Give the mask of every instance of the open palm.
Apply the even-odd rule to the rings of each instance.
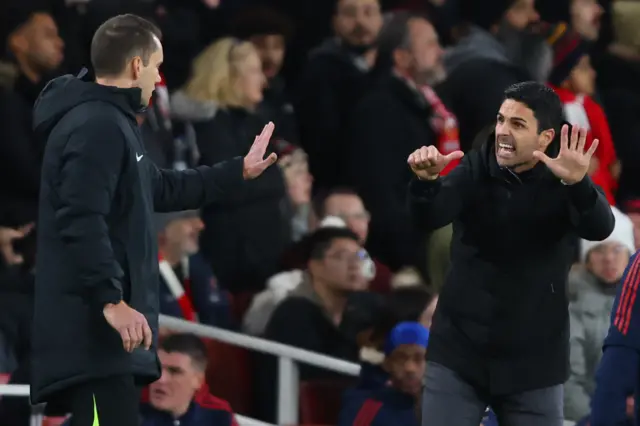
[[[266,159],[264,157],[275,127],[273,123],[269,122],[263,129],[260,135],[257,135],[248,153],[244,158],[243,167],[243,176],[245,180],[253,179],[261,175],[266,169],[277,161],[277,156],[275,153],[271,153]]]
[[[540,151],[533,152],[534,157],[546,164],[553,174],[562,180],[566,184],[574,184],[581,181],[586,175],[589,169],[590,161],[598,146],[599,141],[594,139],[589,149],[585,152],[585,148],[587,133],[586,129],[575,126],[572,127],[571,135],[569,137],[569,125],[563,125],[561,132],[560,151],[557,157],[552,159],[544,153]]]

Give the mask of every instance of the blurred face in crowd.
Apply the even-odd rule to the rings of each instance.
[[[443,51],[439,43],[438,36],[433,26],[426,20],[420,18],[410,19],[408,24],[409,36],[409,42],[407,47],[398,49],[394,54],[396,65],[400,73],[408,76],[418,85],[434,85],[442,81],[446,77],[442,60]]]
[[[495,130],[495,152],[497,161],[500,166],[511,168],[517,172],[529,169],[538,162],[533,158],[533,152],[537,150],[544,152],[555,136],[555,131],[551,129],[539,131],[539,125],[532,110],[523,103],[507,98],[502,104],[498,113]]]
[[[422,314],[419,319],[419,321],[425,328],[429,329],[431,326],[434,313],[437,306],[438,301],[438,297],[439,296],[435,295]]]
[[[596,246],[589,252],[586,265],[588,270],[602,281],[608,284],[615,284],[620,280],[629,261],[631,253],[623,245],[616,242],[605,242]]]
[[[384,365],[385,370],[389,373],[392,386],[404,393],[414,396],[419,396],[422,388],[422,382],[425,371],[426,363],[425,357],[426,355],[426,349],[420,345],[412,344],[399,345],[390,355],[385,358]]]
[[[255,45],[262,63],[262,69],[265,76],[268,80],[272,79],[280,73],[284,59],[286,48],[285,37],[281,35],[258,35],[251,37],[250,41]]]
[[[245,105],[249,107],[254,107],[262,101],[263,97],[263,91],[265,83],[265,76],[262,70],[262,64],[257,52],[250,52],[238,66],[239,77],[237,81],[238,88],[244,99]]]
[[[334,30],[337,36],[350,45],[356,47],[369,47],[374,43],[383,24],[383,19],[378,0],[340,0],[337,5],[337,10],[333,20]]]
[[[150,56],[146,64],[144,62],[142,58],[138,56],[133,58],[131,64],[133,71],[134,87],[140,88],[142,92],[141,95],[141,104],[144,106],[148,106],[154,90],[155,90],[156,84],[160,82],[161,78],[159,69],[163,61],[163,49],[160,40],[154,36],[154,41],[156,45],[156,49]]]
[[[314,259],[309,262],[309,270],[314,280],[319,280],[328,285],[330,289],[341,292],[357,290],[360,285],[362,280],[362,273],[361,262],[359,254],[361,247],[357,242],[349,238],[335,238],[327,250],[323,258],[318,260]]]
[[[289,196],[294,206],[301,206],[309,203],[311,198],[311,191],[313,179],[308,169],[307,155],[300,150],[296,150],[294,153],[280,157],[278,162],[284,173]]]
[[[535,0],[516,0],[510,9],[509,8],[505,15],[505,21],[513,28],[521,31],[527,28],[532,23],[538,21],[540,17],[535,8]]]
[[[58,28],[54,20],[49,14],[43,13],[35,13],[30,20],[14,33],[10,38],[10,46],[16,57],[22,64],[23,62],[35,73],[39,75],[52,71],[59,67],[63,60],[63,52],[64,44],[58,33]]]
[[[326,216],[337,216],[344,220],[348,228],[352,230],[359,237],[361,245],[365,243],[368,235],[368,229],[370,220],[370,216],[365,207],[360,197],[353,194],[334,194],[326,199],[324,208]]]
[[[588,40],[595,41],[599,35],[601,20],[604,10],[598,2],[597,0],[572,0],[570,8],[571,24],[575,31],[579,33],[583,37]]]
[[[172,253],[179,257],[188,256],[197,253],[199,249],[198,239],[200,232],[204,229],[204,225],[202,221],[198,216],[191,218],[183,218],[171,221],[160,235],[160,245],[164,250]]]
[[[186,412],[195,394],[200,388],[204,382],[204,366],[196,365],[190,356],[186,354],[175,352],[169,353],[159,349],[158,354],[162,370],[161,378],[150,385],[150,403],[156,409],[170,413],[176,416],[181,416]]]
[[[590,59],[588,55],[584,55],[573,69],[568,79],[562,84],[573,92],[577,94],[593,95],[595,91],[596,72],[591,65]]]

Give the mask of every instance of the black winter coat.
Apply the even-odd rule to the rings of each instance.
[[[243,183],[241,158],[211,167],[202,167],[181,172],[158,169],[145,153],[136,119],[141,93],[139,89],[119,89],[86,82],[72,76],[66,76],[50,81],[35,104],[34,123],[37,136],[46,139],[40,195],[33,337],[31,399],[36,403],[47,401],[56,406],[65,400],[65,392],[69,387],[90,379],[130,373],[141,386],[160,377],[159,363],[156,355],[159,305],[158,284],[157,239],[152,220],[154,211],[168,211],[192,209],[225,197]],[[119,336],[103,318],[103,305],[122,300],[145,315],[154,334],[153,346],[149,351],[139,348],[130,354],[124,350]]]
[[[614,226],[614,218],[607,200],[588,177],[573,186],[565,186],[541,163],[528,172],[517,174],[498,166],[495,158],[494,134],[480,149],[469,152],[458,166],[445,177],[432,182],[414,181],[410,184],[410,198],[416,222],[429,229],[436,229],[453,222],[451,265],[438,305],[430,335],[428,358],[455,371],[484,395],[502,395],[562,384],[568,377],[568,302],[565,288],[576,239],[602,240],[609,236]]]

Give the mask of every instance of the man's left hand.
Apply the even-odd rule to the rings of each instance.
[[[253,179],[259,176],[269,167],[277,162],[277,156],[275,153],[271,153],[265,160],[264,156],[265,154],[275,127],[273,123],[269,122],[264,128],[260,135],[256,136],[255,140],[248,153],[244,158],[243,167],[243,179],[248,180]]]
[[[589,169],[590,161],[598,146],[599,141],[594,139],[589,149],[585,152],[585,146],[587,134],[587,130],[573,125],[570,138],[568,134],[568,125],[563,125],[561,132],[560,151],[558,156],[553,159],[549,157],[544,153],[540,151],[536,151],[532,154],[535,158],[545,163],[555,176],[562,180],[565,184],[570,185],[580,182],[586,175]]]

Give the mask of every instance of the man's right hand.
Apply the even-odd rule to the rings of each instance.
[[[465,154],[461,151],[455,151],[443,156],[434,145],[429,146],[424,146],[412,153],[408,159],[408,164],[415,175],[421,180],[435,180],[450,162],[462,158]]]
[[[120,335],[122,339],[124,348],[127,352],[131,352],[142,344],[147,351],[151,347],[152,341],[152,332],[145,317],[140,313],[127,305],[124,301],[117,304],[107,304],[103,309],[103,313],[106,320]]]

